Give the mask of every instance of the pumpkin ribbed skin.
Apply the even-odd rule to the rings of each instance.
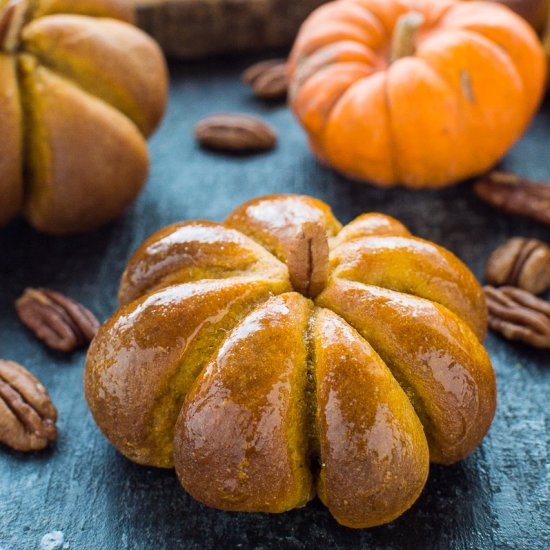
[[[482,343],[488,321],[483,292],[471,272],[450,252],[412,236],[400,222],[382,214],[364,214],[342,229],[326,204],[305,196],[275,195],[253,200],[236,209],[223,224],[201,221],[173,224],[148,238],[129,261],[119,292],[120,308],[101,329],[89,348],[85,373],[85,396],[98,426],[117,449],[133,461],[150,466],[175,467],[183,487],[199,501],[223,510],[279,513],[304,505],[317,494],[340,523],[352,527],[369,527],[391,521],[413,505],[425,485],[430,461],[446,464],[462,459],[479,444],[492,422],[496,400],[495,377]],[[307,270],[295,258],[302,245]],[[317,282],[315,288],[299,280],[304,275]],[[297,288],[313,292],[306,296]],[[317,269],[325,261],[328,269]]]
[[[480,173],[492,167],[522,134],[540,102],[544,87],[546,70],[542,49],[534,32],[525,21],[504,6],[486,2],[461,2],[450,0],[341,0],[321,6],[303,23],[289,60],[290,105],[309,136],[312,149],[322,161],[353,178],[385,186],[400,184],[415,188],[445,186]],[[412,12],[421,13],[424,20],[417,33],[414,53],[390,62],[391,44],[399,18]]]
[[[162,53],[153,40],[132,25],[133,10],[128,0],[42,0],[32,1],[0,0],[0,136],[0,225],[5,224],[21,210],[32,226],[47,233],[64,234],[94,229],[116,218],[137,196],[147,177],[149,164],[146,139],[155,129],[163,115],[167,97],[167,71]]]

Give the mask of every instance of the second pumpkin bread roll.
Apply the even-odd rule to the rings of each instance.
[[[0,227],[21,212],[36,229],[51,234],[66,234],[92,230],[115,219],[136,199],[148,176],[149,161],[146,140],[160,123],[167,101],[168,75],[162,52],[151,38],[132,25],[133,9],[128,0],[0,0],[0,186]]]

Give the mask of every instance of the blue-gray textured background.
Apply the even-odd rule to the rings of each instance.
[[[13,309],[13,302],[26,286],[47,286],[77,298],[104,320],[115,310],[118,281],[129,255],[148,234],[170,223],[185,219],[221,220],[240,202],[262,194],[282,192],[308,193],[328,202],[343,223],[366,211],[380,211],[398,217],[416,234],[448,247],[466,262],[480,278],[487,255],[509,236],[520,234],[550,240],[550,229],[494,212],[475,198],[468,183],[439,192],[384,191],[348,181],[317,164],[310,154],[303,134],[284,104],[267,105],[253,98],[238,76],[251,59],[172,66],[171,101],[165,122],[151,143],[153,165],[149,184],[133,208],[118,222],[91,235],[56,239],[37,234],[20,220],[0,232],[0,357],[19,361],[36,374],[48,388],[59,411],[59,440],[52,449],[26,456],[0,447],[0,550],[38,549],[42,535],[54,530],[62,530],[70,549],[285,548],[495,548],[534,549],[550,547],[550,476],[549,449],[550,355],[489,335],[487,344],[497,375],[499,391],[498,411],[490,432],[480,448],[463,462],[449,467],[433,466],[423,495],[409,512],[388,526],[358,532],[338,526],[317,500],[305,508],[277,516],[222,513],[202,506],[184,493],[172,472],[138,467],[117,454],[96,428],[84,402],[82,389],[83,351],[67,356],[49,352],[20,325]],[[191,134],[195,122],[210,113],[232,110],[260,113],[280,132],[279,148],[265,155],[235,158],[200,151]],[[503,167],[531,177],[550,180],[550,104],[545,106],[524,138],[509,154]]]

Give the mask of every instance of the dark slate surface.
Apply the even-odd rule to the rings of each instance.
[[[49,389],[60,414],[58,442],[52,449],[28,456],[0,448],[0,550],[38,548],[43,534],[59,529],[71,549],[277,548],[548,548],[550,544],[549,432],[550,354],[509,343],[492,334],[486,340],[498,378],[499,400],[496,419],[481,448],[463,462],[449,467],[433,466],[423,495],[409,512],[388,526],[362,531],[340,528],[317,500],[303,509],[277,516],[222,513],[202,506],[185,494],[172,472],[145,468],[128,462],[111,447],[96,428],[83,400],[82,375],[84,352],[67,356],[49,352],[19,324],[12,303],[26,286],[48,286],[80,299],[105,320],[115,308],[118,280],[129,255],[145,237],[158,228],[178,220],[201,218],[220,220],[242,201],[261,194],[280,192],[309,193],[330,203],[343,223],[365,211],[379,210],[403,220],[414,233],[452,249],[480,276],[488,253],[508,236],[519,234],[550,240],[550,230],[501,215],[477,201],[468,184],[438,192],[383,191],[349,182],[317,164],[308,152],[303,134],[284,105],[266,106],[253,99],[239,81],[238,74],[249,60],[172,67],[173,81],[170,107],[165,123],[151,143],[153,163],[150,183],[134,207],[120,221],[94,234],[60,239],[38,235],[20,220],[0,232],[0,357],[20,361],[39,377]],[[241,110],[263,114],[280,131],[280,146],[271,154],[241,158],[229,158],[200,151],[193,142],[192,127],[200,117],[221,110]],[[526,136],[508,156],[505,167],[536,178],[550,178],[548,141],[550,137],[550,105],[545,106]]]

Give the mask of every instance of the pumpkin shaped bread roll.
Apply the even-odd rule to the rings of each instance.
[[[91,230],[115,219],[135,200],[147,178],[149,163],[146,140],[158,126],[166,107],[168,76],[162,52],[152,39],[132,25],[133,8],[128,0],[0,0],[0,133],[2,140],[0,147],[0,225],[7,223],[20,211],[37,230],[53,234],[66,234]]]
[[[197,500],[223,510],[279,513],[304,505],[317,494],[339,523],[356,528],[376,526],[395,519],[414,504],[425,484],[430,461],[447,464],[462,459],[479,445],[493,418],[496,401],[495,376],[481,341],[487,321],[486,307],[479,284],[458,258],[440,247],[414,237],[397,221],[380,213],[361,216],[342,229],[327,205],[306,196],[282,195],[256,198],[235,210],[223,225],[204,221],[177,223],[150,236],[130,259],[120,287],[120,308],[100,330],[89,349],[85,374],[85,394],[95,420],[110,442],[130,459],[142,464],[175,468],[182,486]]]

